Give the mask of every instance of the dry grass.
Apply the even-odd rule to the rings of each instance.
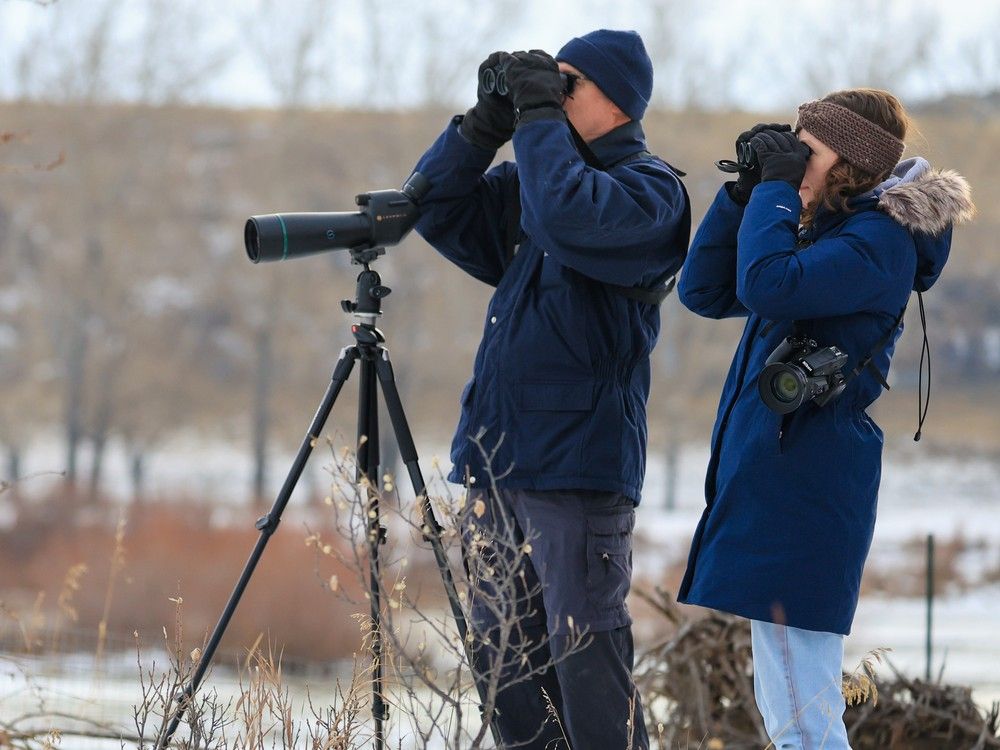
[[[171,597],[182,591],[186,601],[188,649],[197,646],[214,625],[259,534],[252,527],[252,513],[247,510],[247,530],[207,528],[204,508],[159,506],[145,509],[126,525],[124,519],[116,526],[67,527],[20,524],[0,535],[0,596],[9,611],[16,611],[23,627],[48,634],[47,648],[59,649],[59,632],[66,628],[93,629],[95,650],[100,653],[109,634],[156,633],[173,618]],[[231,651],[255,640],[264,626],[270,636],[283,642],[286,656],[319,659],[349,658],[359,647],[358,634],[346,625],[352,610],[348,604],[324,595],[322,583],[337,575],[349,587],[352,579],[331,556],[320,559],[304,541],[306,531],[286,524],[273,536],[222,644]]]

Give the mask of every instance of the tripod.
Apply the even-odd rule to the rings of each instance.
[[[192,679],[175,699],[177,707],[166,729],[157,739],[156,750],[165,750],[199,686],[269,539],[276,529],[286,506],[342,388],[359,360],[360,371],[357,433],[358,437],[357,480],[367,479],[366,535],[369,549],[369,590],[371,605],[373,666],[372,675],[372,710],[375,727],[374,746],[376,750],[384,749],[384,722],[388,715],[383,690],[379,548],[386,540],[386,530],[381,524],[378,503],[378,418],[377,385],[381,387],[400,453],[408,472],[421,511],[424,539],[430,542],[449,602],[470,666],[474,665],[474,654],[467,636],[467,625],[441,539],[442,528],[434,516],[419,466],[417,453],[398,392],[384,336],[374,325],[381,312],[381,300],[391,292],[369,266],[385,249],[376,247],[352,252],[353,261],[364,268],[357,278],[355,301],[342,301],[344,311],[354,315],[356,322],[350,327],[356,343],[342,349],[330,383],[271,510],[254,524],[260,536],[205,648]],[[472,669],[481,702],[485,703],[485,688],[478,669]],[[497,748],[501,745],[495,726],[490,725]]]

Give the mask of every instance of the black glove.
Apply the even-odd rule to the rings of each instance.
[[[493,52],[479,67],[478,75],[477,104],[467,112],[459,127],[463,136],[472,143],[489,150],[496,150],[513,136],[515,113],[510,99],[495,92],[487,93],[483,87],[483,72],[487,69],[501,67],[513,60],[507,52]]]
[[[562,112],[563,93],[564,85],[556,61],[541,49],[528,52],[519,51],[512,54],[513,58],[506,70],[506,78],[510,98],[519,116],[530,110],[541,109],[554,109]]]
[[[759,162],[755,158],[753,167],[749,169],[739,169],[737,181],[726,184],[730,197],[737,203],[744,206],[748,203],[752,190],[761,180],[761,174]],[[766,130],[778,132],[791,132],[791,126],[787,124],[779,124],[775,123],[767,124],[761,123],[740,134],[735,143],[737,154],[737,162],[739,162],[740,145],[747,143],[757,134]]]
[[[812,150],[791,132],[762,131],[751,138],[750,143],[757,155],[761,170],[761,181],[787,181],[797,192],[800,186],[806,170],[806,165]]]

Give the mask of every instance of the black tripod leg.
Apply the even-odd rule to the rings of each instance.
[[[450,605],[473,675],[482,706],[486,704],[486,687],[483,682],[481,672],[477,667],[475,652],[467,637],[468,626],[441,538],[442,528],[434,515],[420,468],[416,449],[396,384],[388,351],[383,347],[375,361],[375,366],[400,453],[406,466],[420,508],[424,537],[430,542]],[[497,749],[502,747],[495,723],[491,721],[491,732]]]
[[[191,681],[175,699],[179,704],[165,732],[157,739],[156,750],[162,750],[167,747],[214,657],[215,652],[270,538],[278,526],[282,514],[327,420],[342,387],[349,376],[359,355],[358,347],[352,346],[343,348],[326,392],[283,485],[269,513],[256,521],[256,527],[261,533],[230,598],[205,648]]]
[[[370,355],[374,357],[374,350],[367,350],[362,356],[360,368],[360,386],[358,410],[358,449],[357,478],[360,484],[363,478],[367,479],[367,502],[365,506],[370,575],[369,592],[371,607],[372,628],[371,632],[372,668],[372,709],[375,726],[374,747],[380,750],[384,745],[384,722],[387,717],[387,707],[384,700],[383,685],[384,664],[381,628],[379,547],[385,541],[385,531],[382,526],[378,500],[379,496],[379,437],[376,374]]]

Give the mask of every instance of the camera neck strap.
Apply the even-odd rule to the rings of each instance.
[[[922,344],[920,360],[918,367],[918,427],[913,439],[919,441],[922,435],[922,428],[928,413],[929,407],[931,379],[931,367],[929,341],[927,334],[926,312],[921,291],[917,291],[920,319],[922,331]],[[890,387],[878,367],[873,364],[873,357],[890,344],[896,331],[902,322],[907,307],[905,305],[891,328],[866,356],[862,358],[845,380],[845,386],[858,376],[867,368],[887,391]],[[924,378],[925,362],[927,375],[926,395],[924,387]]]
[[[892,341],[903,319],[907,308],[905,304],[901,311],[890,328],[857,364],[845,379],[845,386],[868,369],[884,389],[890,390],[890,387],[882,373],[874,363],[874,357],[886,348]]]
[[[505,261],[508,266],[512,261],[523,238],[523,231],[521,227],[521,216],[522,212],[519,174],[515,171],[505,186],[504,206],[505,216]],[[679,177],[683,177],[684,173],[644,149],[605,166],[568,120],[567,124],[577,149],[587,166],[605,172],[632,162],[654,160],[663,164],[673,173]],[[607,282],[599,282],[604,286],[619,295],[653,306],[660,306],[676,285],[676,273],[671,272],[668,276],[657,280],[652,288],[623,286]],[[686,204],[690,206],[685,186],[678,180],[684,195]],[[686,237],[690,228],[690,216],[689,209],[686,218],[688,225]]]
[[[882,373],[874,363],[874,357],[889,345],[903,320],[907,308],[905,304],[891,327],[867,353],[844,379],[844,387],[868,369],[884,389],[890,390],[890,387]],[[797,338],[809,338],[799,320],[792,320],[793,336]],[[766,322],[758,334],[759,338],[765,338],[770,331],[777,325],[779,321],[771,320]],[[924,339],[926,348],[926,327],[924,323],[923,305],[922,298],[918,292],[921,310],[921,320],[924,325]]]
[[[929,342],[927,334],[926,312],[921,291],[917,291],[922,335],[922,346],[918,372],[918,427],[914,437],[914,442],[921,439],[923,425],[926,419],[929,407],[931,380],[931,363]],[[903,320],[907,308],[905,304],[891,327],[858,363],[844,379],[843,389],[868,369],[884,389],[890,390],[890,387],[882,373],[874,363],[874,357],[891,343]],[[764,338],[777,325],[777,321],[767,321],[759,333],[759,337]],[[793,336],[800,337],[805,335],[800,321],[792,321]],[[927,375],[925,395],[924,378],[925,362]]]

